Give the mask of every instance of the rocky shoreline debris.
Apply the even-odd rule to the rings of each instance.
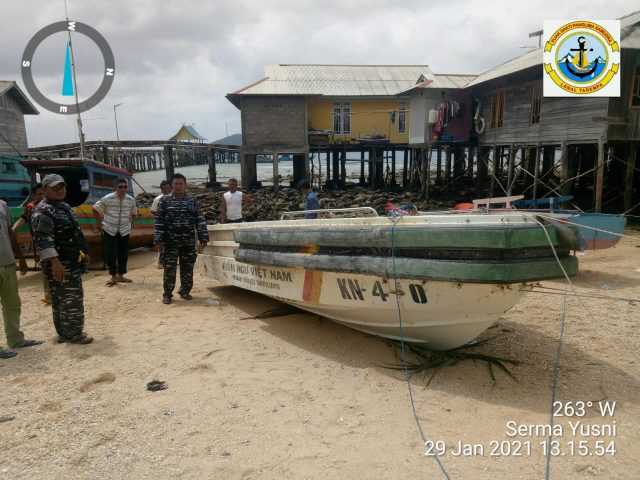
[[[317,192],[323,208],[343,208],[368,206],[372,207],[381,215],[386,215],[385,208],[388,202],[401,207],[408,204],[415,206],[420,211],[437,211],[446,210],[453,207],[459,201],[449,200],[432,200],[428,202],[421,198],[420,192],[376,190],[357,186],[344,190],[324,190]],[[250,208],[244,210],[244,217],[246,221],[279,220],[281,212],[304,210],[304,198],[297,189],[289,187],[281,187],[276,193],[271,186],[245,191],[254,201],[254,205]],[[218,223],[220,219],[220,206],[222,194],[226,191],[226,186],[214,189],[192,184],[188,186],[189,193],[197,198],[206,219],[208,223]],[[139,194],[136,199],[150,206],[154,196],[150,194]]]

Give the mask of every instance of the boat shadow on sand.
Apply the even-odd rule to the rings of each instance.
[[[558,336],[545,333],[549,328],[538,328],[502,318],[477,339],[491,339],[487,344],[472,351],[519,361],[519,365],[507,365],[517,382],[494,366],[495,382],[491,377],[485,362],[466,361],[440,369],[429,383],[431,372],[412,375],[411,383],[419,391],[425,389],[462,397],[471,397],[486,403],[525,409],[535,412],[548,412],[550,407],[553,367],[558,345]],[[355,370],[372,369],[404,383],[404,373],[384,367],[398,363],[393,351],[383,339],[357,331],[311,313],[300,311],[293,314],[262,319],[262,330],[294,346]],[[628,372],[611,363],[594,344],[593,352],[574,342],[568,327],[563,344],[559,380],[558,399],[591,401],[612,400],[619,404],[639,402],[640,382]],[[247,314],[244,318],[252,318],[266,311],[288,306],[273,299],[234,287],[224,286],[209,288],[221,300]],[[560,331],[559,321],[549,331]]]

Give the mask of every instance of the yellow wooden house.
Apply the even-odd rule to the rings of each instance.
[[[268,98],[272,100],[260,116],[267,122],[275,120],[276,124],[271,123],[272,128],[292,129],[291,125],[277,113],[298,120],[304,116],[307,132],[320,131],[328,132],[332,142],[354,142],[367,139],[386,139],[395,144],[408,144],[410,126],[409,95],[398,96],[399,92],[406,90],[423,80],[434,76],[427,65],[266,65],[264,78],[226,97],[243,112],[243,133],[246,128],[258,130],[265,129],[258,118],[244,118],[248,110],[253,110],[257,105],[252,100]],[[300,101],[274,105],[275,101],[296,98]],[[249,141],[244,144],[252,144],[256,142]],[[247,132],[250,137],[254,132]],[[285,141],[289,144],[298,142]]]
[[[242,143],[240,150],[243,186],[253,185],[257,179],[255,164],[257,156],[269,155],[275,158],[284,154],[293,155],[294,179],[309,177],[309,153],[321,151],[332,157],[333,182],[345,181],[338,165],[339,157],[344,160],[347,151],[368,149],[376,167],[372,169],[379,182],[383,149],[407,149],[412,142],[412,104],[419,105],[417,126],[419,135],[424,143],[426,124],[426,102],[417,102],[429,88],[452,89],[462,88],[464,82],[452,82],[443,76],[433,74],[428,65],[321,65],[281,64],[265,66],[265,77],[226,96],[241,112]]]

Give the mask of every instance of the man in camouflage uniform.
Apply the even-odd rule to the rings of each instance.
[[[54,326],[59,336],[59,343],[89,344],[94,340],[84,333],[84,316],[83,291],[81,275],[86,272],[89,260],[88,246],[70,206],[62,200],[66,197],[66,183],[60,175],[51,174],[44,177],[42,182],[45,195],[45,199],[38,204],[33,213],[31,222],[35,238],[36,250],[40,258],[42,267],[52,295],[52,305]]]
[[[189,301],[193,298],[190,294],[193,284],[193,270],[197,254],[196,249],[194,229],[196,231],[201,248],[205,248],[209,239],[205,219],[200,210],[196,199],[186,193],[186,180],[184,176],[178,173],[172,177],[172,194],[163,196],[157,206],[154,241],[158,251],[164,251],[164,259],[165,265],[163,283],[163,304],[170,304],[176,281],[177,265],[179,259],[180,267],[180,287],[178,292],[181,298]]]

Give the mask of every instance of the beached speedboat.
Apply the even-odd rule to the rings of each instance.
[[[71,206],[78,220],[83,233],[89,244],[91,256],[95,258],[102,257],[102,237],[92,207],[95,202],[106,195],[115,191],[115,182],[117,178],[125,178],[129,186],[128,193],[133,196],[132,173],[128,171],[113,167],[100,162],[84,159],[72,158],[68,159],[36,160],[22,160],[22,164],[30,173],[38,173],[42,179],[47,174],[58,174],[62,176],[67,184],[67,195],[64,200]],[[132,228],[129,241],[129,248],[132,249],[153,244],[153,236],[155,219],[147,206],[138,206],[138,216]],[[32,240],[28,225],[22,225],[17,233],[18,241],[26,251],[30,248]],[[14,221],[22,215],[23,207],[10,208]]]
[[[469,342],[488,328],[520,299],[539,280],[557,278],[577,274],[577,259],[569,253],[575,246],[575,232],[569,228],[543,224],[528,214],[505,212],[491,215],[466,214],[452,215],[409,216],[393,219],[385,217],[329,218],[310,220],[289,220],[209,226],[210,243],[198,260],[204,275],[222,282],[269,296],[365,332],[386,337],[424,343],[435,349],[449,349]],[[400,315],[403,327],[400,331]]]

